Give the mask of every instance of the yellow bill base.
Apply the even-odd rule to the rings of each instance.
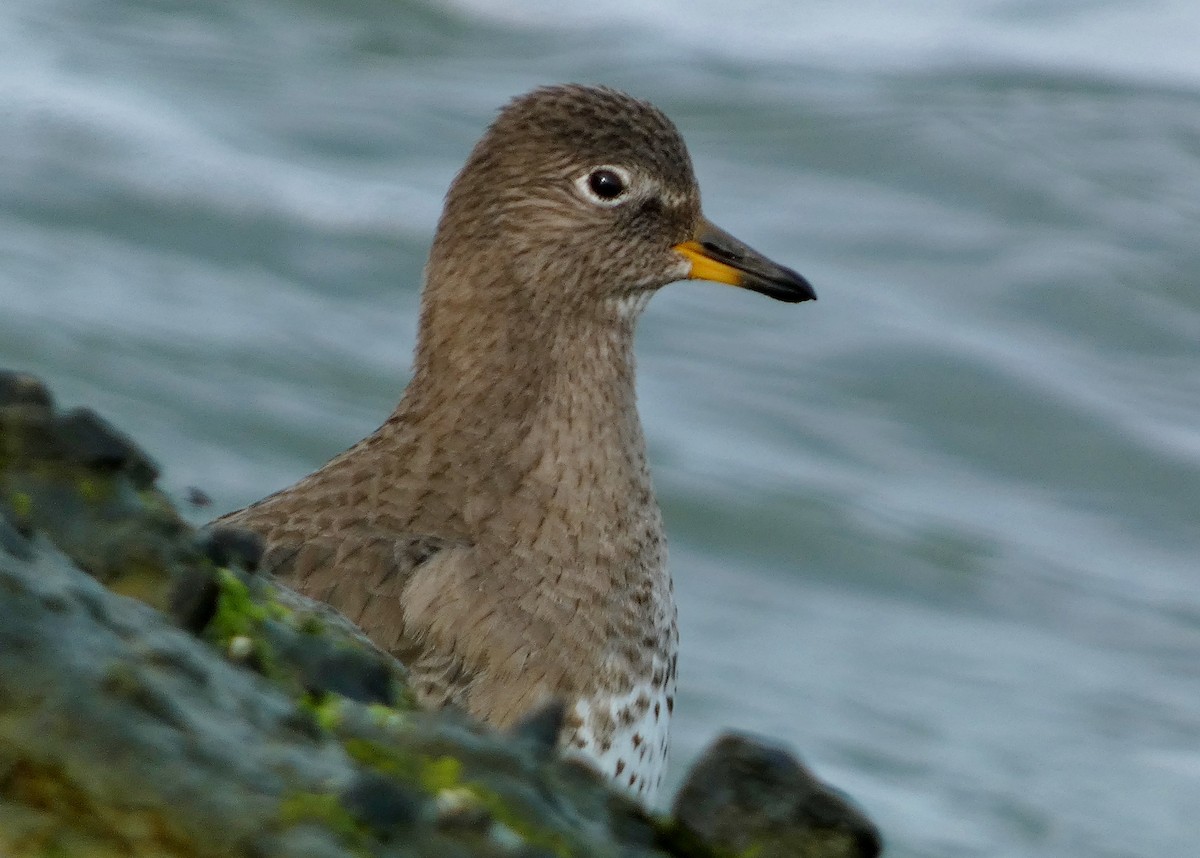
[[[740,271],[724,263],[714,260],[706,254],[705,250],[699,242],[690,240],[674,246],[675,250],[689,259],[692,264],[688,275],[688,279],[699,279],[739,286],[743,285],[743,276]]]

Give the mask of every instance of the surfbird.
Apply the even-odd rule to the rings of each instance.
[[[675,690],[678,632],[662,520],[653,490],[635,400],[633,343],[636,320],[652,293],[674,280],[703,279],[739,286],[790,303],[816,298],[805,278],[763,256],[704,219],[689,154],[675,126],[654,106],[611,89],[566,85],[538,89],[509,103],[480,140],[448,192],[426,270],[413,377],[396,409],[378,430],[296,484],[222,519],[259,533],[267,545],[265,565],[293,587],[338,609],[410,668],[416,696],[427,707],[453,705],[502,728],[552,700],[562,701],[567,713],[560,742],[638,798],[652,799],[664,770]]]

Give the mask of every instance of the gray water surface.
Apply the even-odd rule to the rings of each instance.
[[[533,85],[568,80],[609,83],[657,102],[689,139],[711,219],[812,279],[821,301],[793,308],[714,284],[674,284],[652,302],[639,332],[641,406],[670,535],[683,636],[672,780],[721,727],[732,725],[781,737],[881,822],[893,857],[1192,855],[1200,830],[1200,261],[1200,7],[1184,0],[822,4],[632,3],[373,2],[12,0],[0,6],[0,363],[46,377],[64,402],[91,404],[144,442],[164,464],[170,489],[202,486],[222,512],[290,483],[374,428],[389,412],[408,378],[421,268],[446,186],[499,105]]]

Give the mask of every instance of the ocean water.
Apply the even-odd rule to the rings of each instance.
[[[792,308],[714,284],[674,284],[653,300],[639,331],[641,407],[671,541],[683,636],[671,785],[713,735],[730,726],[778,737],[859,801],[883,828],[892,856],[1105,858],[1192,854],[1200,837],[1200,45],[1200,7],[1190,0],[966,0],[956,3],[590,2],[231,0],[12,0],[0,5],[0,363],[44,376],[66,404],[90,404],[134,434],[165,464],[168,488],[202,487],[215,501],[196,521],[286,485],[377,426],[407,381],[421,269],[445,188],[499,104],[534,85],[565,80],[610,83],[657,102],[688,138],[711,219],[812,279],[821,300]]]

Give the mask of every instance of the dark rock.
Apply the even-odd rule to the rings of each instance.
[[[168,613],[181,628],[194,633],[199,633],[210,623],[217,609],[219,590],[216,579],[209,568],[186,567],[176,579],[169,595]]]
[[[235,566],[249,572],[258,571],[264,551],[264,543],[259,535],[248,529],[225,526],[213,526],[203,530],[199,541],[200,549],[215,565],[224,567]]]
[[[556,698],[523,718],[509,731],[514,738],[526,742],[536,752],[548,758],[554,752],[565,721],[566,709],[564,702],[560,698]]]
[[[332,693],[363,704],[377,703],[387,706],[397,705],[391,665],[377,652],[330,646],[326,636],[319,634],[294,634],[289,627],[267,629],[267,634],[277,655],[296,667],[299,684],[310,694],[317,698]]]
[[[53,399],[49,391],[39,379],[26,373],[4,370],[0,370],[0,407],[21,406],[30,406],[48,411],[53,408]]]
[[[66,414],[57,421],[57,434],[64,456],[69,460],[85,466],[125,471],[137,488],[146,488],[152,485],[158,475],[158,466],[134,442],[90,409],[80,408]]]
[[[374,831],[402,834],[419,820],[425,802],[418,792],[403,787],[390,778],[369,771],[361,773],[341,795],[342,802],[349,814]]]
[[[288,834],[278,832],[279,801],[290,785],[350,779],[338,748],[322,742],[281,741],[278,725],[293,705],[284,695],[256,686],[253,677],[224,662],[204,643],[181,632],[156,610],[109,592],[52,549],[41,545],[31,562],[0,555],[0,729],[0,853],[6,856],[57,854],[109,856],[162,853],[163,842],[203,844],[186,855],[244,854],[257,847],[263,854],[300,855]],[[192,669],[161,663],[162,650],[171,650]],[[338,841],[326,837],[328,849]]]
[[[728,733],[720,737],[693,766],[672,807],[678,829],[695,842],[734,854],[752,854],[759,858],[874,858],[882,852],[882,839],[871,821],[840,792],[820,781],[788,750],[749,735]]]

